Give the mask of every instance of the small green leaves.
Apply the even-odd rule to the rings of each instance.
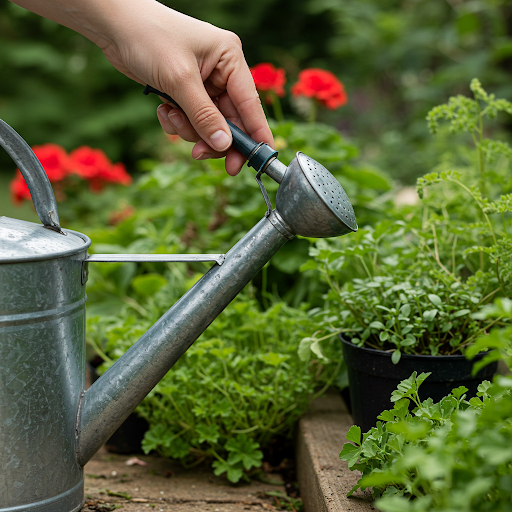
[[[442,302],[441,298],[438,295],[434,294],[428,294],[428,299],[436,306],[441,306]]]
[[[360,445],[361,443],[361,429],[359,426],[353,425],[349,430],[346,436],[346,439],[356,444],[356,445]]]
[[[233,465],[228,462],[224,461],[214,461],[212,465],[214,469],[214,473],[217,477],[227,472],[227,477],[229,481],[233,483],[237,483],[241,479],[243,475],[243,469],[241,464],[239,463]]]
[[[510,493],[508,484],[512,482],[512,425],[509,417],[512,410],[511,389],[507,385],[495,392],[493,401],[488,398],[492,388],[491,383],[485,382],[478,387],[483,399],[473,397],[469,402],[463,399],[468,389],[461,385],[438,402],[428,399],[418,403],[412,412],[408,410],[409,399],[400,397],[417,395],[417,390],[429,374],[414,374],[401,382],[393,395],[398,398],[392,410],[384,411],[378,418],[383,421],[364,435],[362,446],[344,445],[340,458],[349,461],[349,468],[361,471],[362,477],[348,494],[371,487],[379,510],[393,512],[443,512],[449,510],[506,510],[510,502]],[[354,430],[351,436],[352,440],[359,438],[359,433]]]
[[[159,274],[153,273],[150,273],[137,276],[132,280],[131,284],[135,291],[140,294],[146,296],[151,296],[153,295],[164,286],[167,284],[166,278]]]
[[[240,434],[235,438],[232,438],[226,443],[225,448],[229,451],[228,461],[232,466],[239,462],[243,462],[243,466],[247,471],[253,467],[259,467],[262,461],[263,455],[259,449],[260,445],[256,442],[251,440],[246,435]]]

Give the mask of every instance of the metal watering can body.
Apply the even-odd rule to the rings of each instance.
[[[84,502],[83,467],[86,463],[190,346],[286,241],[298,234],[311,236],[311,228],[319,236],[336,236],[357,230],[350,203],[343,197],[322,198],[317,206],[309,200],[324,193],[302,167],[312,164],[298,155],[288,168],[273,158],[264,160],[257,176],[264,172],[282,182],[278,192],[277,209],[272,211],[265,192],[268,208],[266,216],[225,255],[199,256],[154,255],[161,261],[216,260],[211,269],[178,301],[101,377],[85,392],[85,308],[88,265],[95,261],[150,261],[152,256],[120,255],[88,256],[88,249],[91,243],[87,235],[60,228],[55,199],[45,172],[30,148],[14,130],[0,120],[0,144],[13,158],[26,180],[42,225],[0,217],[0,512],[72,512],[80,510]],[[322,204],[337,198],[340,210],[351,208],[344,222],[341,214]],[[304,206],[322,211],[320,217],[307,218]],[[328,181],[334,195],[336,183]]]

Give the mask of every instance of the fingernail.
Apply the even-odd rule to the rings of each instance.
[[[211,144],[213,148],[220,152],[225,151],[230,146],[231,140],[227,133],[221,130],[219,130],[212,135],[210,139]]]
[[[202,153],[198,156],[194,158],[197,160],[203,160],[213,158],[213,154],[208,152],[204,152],[205,153]]]
[[[161,122],[166,122],[168,118],[167,113],[167,107],[163,105],[160,105],[157,109],[157,114]]]
[[[168,117],[171,122],[176,128],[180,128],[181,127],[183,123],[183,119],[180,113],[171,110],[169,114],[168,113]]]

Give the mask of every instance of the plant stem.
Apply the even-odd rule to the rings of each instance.
[[[317,109],[317,102],[313,97],[311,100],[311,104],[308,117],[308,122],[313,125],[316,121]]]
[[[284,120],[283,112],[279,98],[275,91],[270,91],[270,96],[271,96],[275,120],[279,122],[283,122]]]

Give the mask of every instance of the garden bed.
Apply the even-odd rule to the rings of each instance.
[[[359,472],[349,470],[347,463],[339,459],[339,453],[346,440],[346,434],[353,424],[352,419],[339,393],[333,392],[317,399],[313,402],[308,413],[301,418],[298,429],[296,455],[298,481],[305,512],[366,512],[376,510],[371,503],[372,499],[370,489],[364,492],[358,491],[350,498],[345,497],[359,479]]]

